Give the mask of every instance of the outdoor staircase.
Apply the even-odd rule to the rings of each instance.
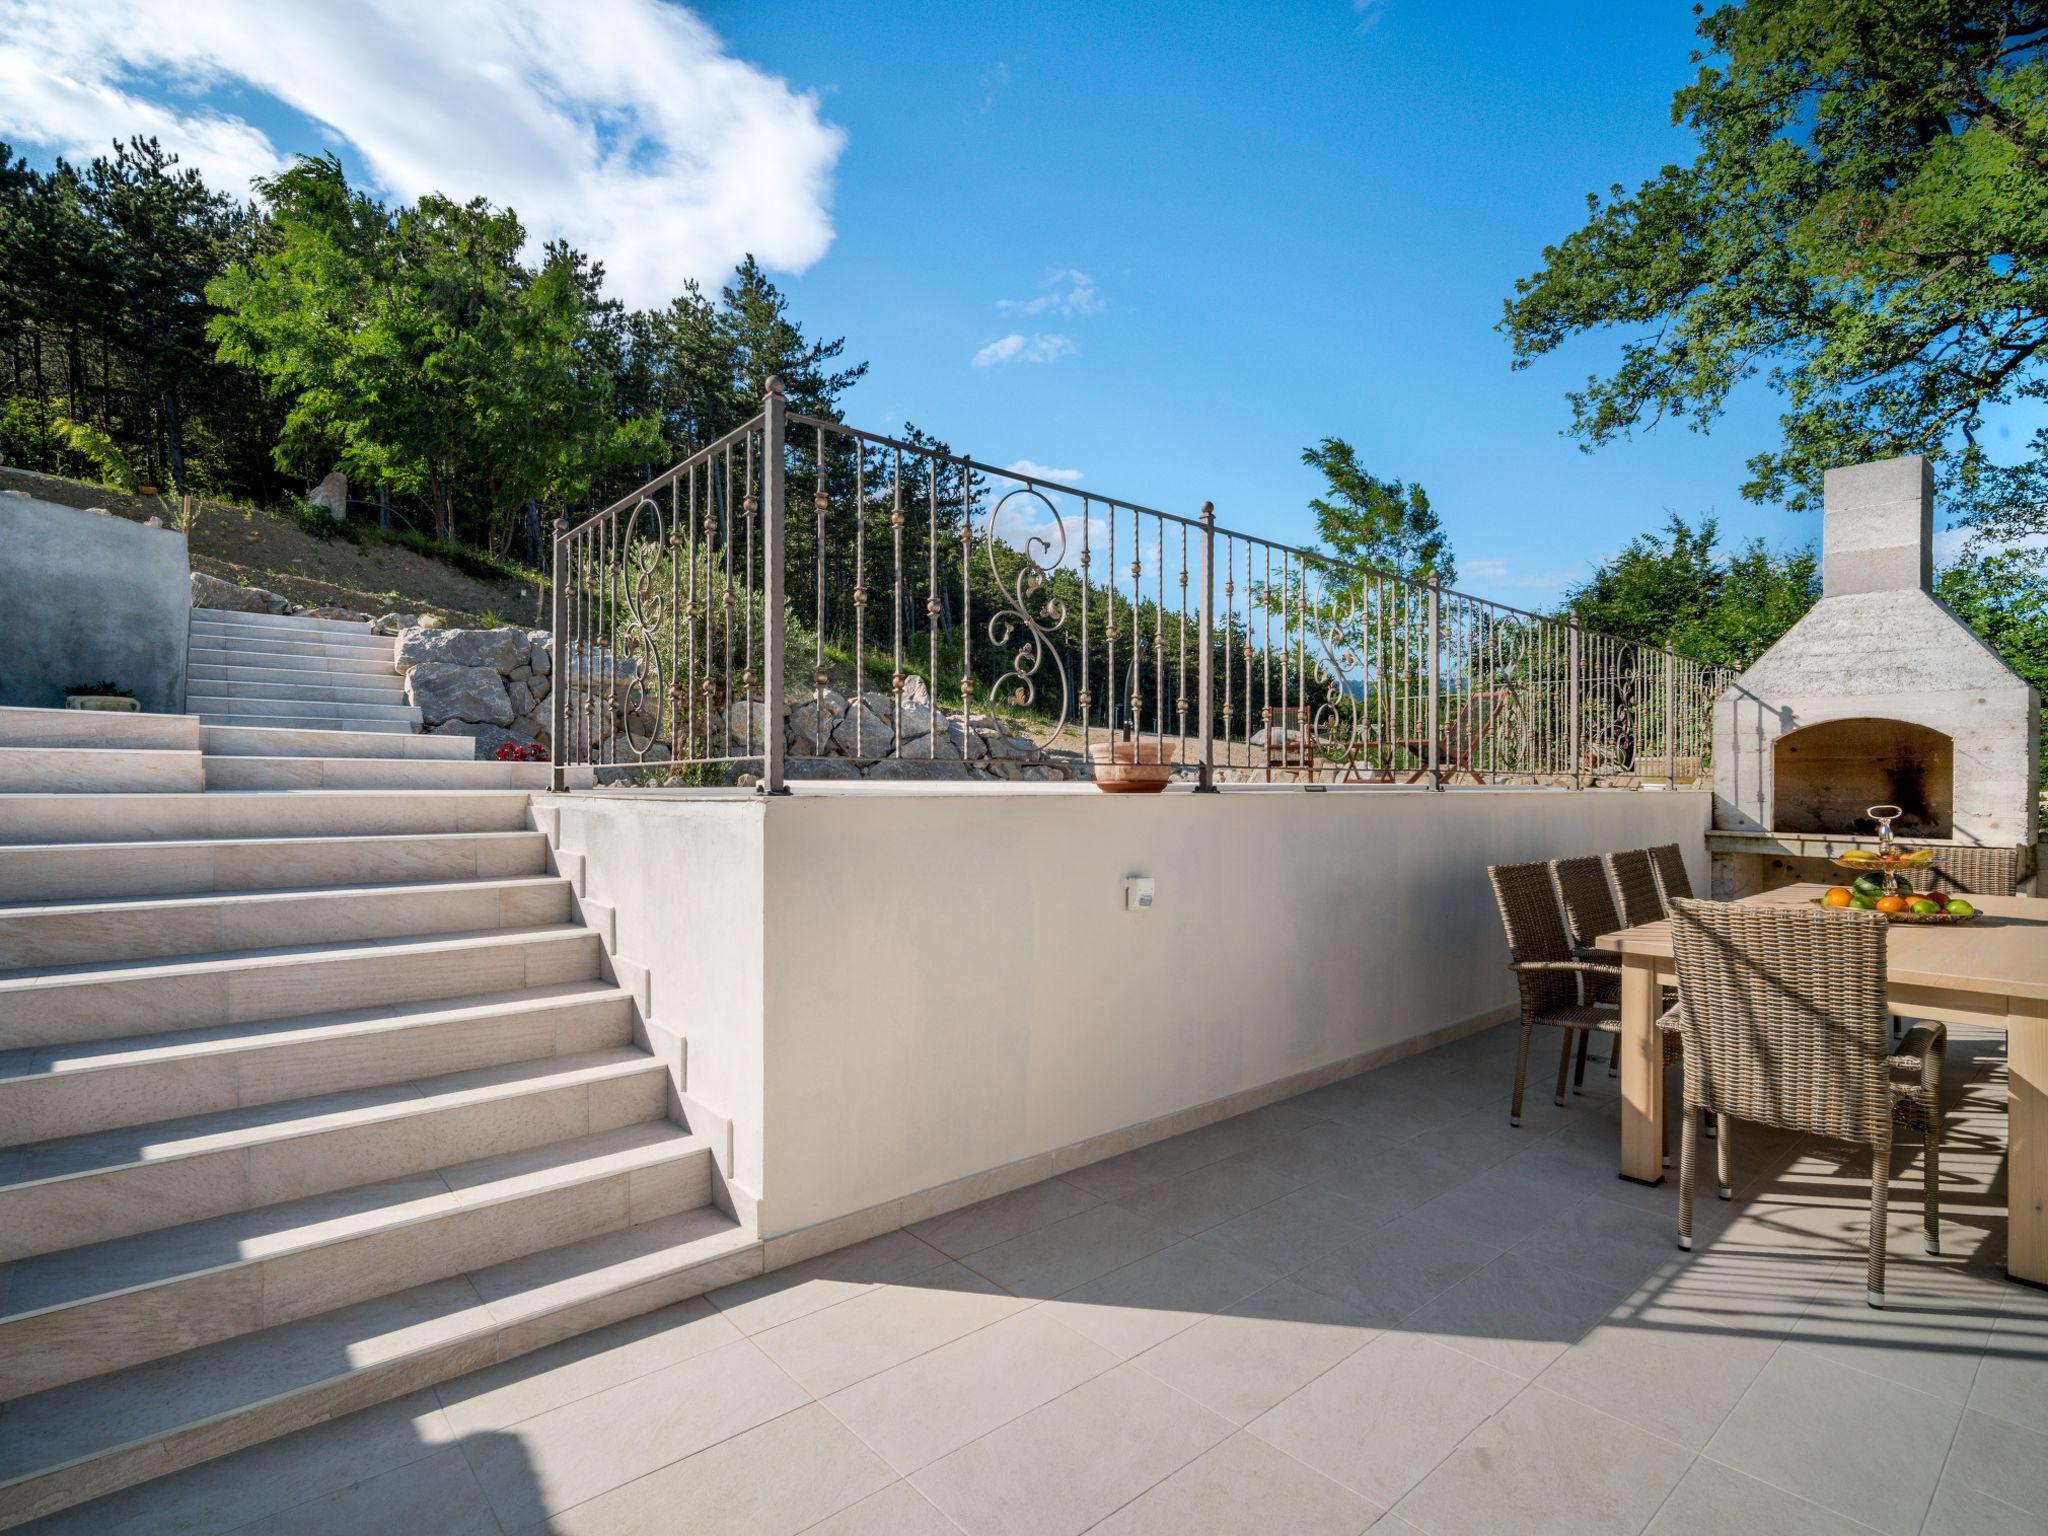
[[[403,682],[393,666],[393,638],[374,634],[362,623],[195,609],[190,622],[187,707],[204,725],[411,734],[420,726],[420,712],[406,702]]]
[[[0,709],[0,1528],[678,1300],[759,1266],[754,1239],[712,1204],[712,1147],[672,1119],[668,1070],[638,1042],[635,1007],[531,813],[542,765],[467,762],[470,740],[393,734],[349,714],[312,727],[314,698],[284,695],[276,713],[237,713],[238,680],[194,678],[196,717]],[[205,651],[369,665],[368,645],[337,658],[332,627],[297,642],[284,622],[215,614]]]

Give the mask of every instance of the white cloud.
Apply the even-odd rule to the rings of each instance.
[[[1588,567],[1566,568],[1541,571],[1521,571],[1505,558],[1484,557],[1458,560],[1458,586],[1468,590],[1479,586],[1547,592],[1555,592],[1583,578]]]
[[[1011,333],[985,344],[972,356],[972,366],[985,368],[1017,360],[1032,363],[1049,362],[1073,353],[1076,349],[1069,337],[1055,333]]]
[[[1103,301],[1090,275],[1077,269],[1067,268],[1050,271],[1040,285],[1040,293],[1028,300],[1002,299],[997,302],[997,309],[1032,316],[1048,313],[1074,315],[1091,313],[1103,307]]]
[[[822,257],[832,240],[831,180],[845,134],[821,118],[818,98],[726,53],[718,37],[691,11],[656,0],[588,0],[574,7],[524,0],[299,0],[289,6],[246,0],[169,7],[144,0],[0,0],[0,135],[87,159],[114,139],[151,132],[220,187],[245,192],[249,176],[272,173],[307,144],[275,144],[260,128],[204,98],[219,89],[264,95],[312,120],[346,143],[379,190],[406,201],[437,190],[462,201],[477,195],[516,209],[535,241],[561,237],[606,263],[612,292],[635,306],[665,303],[688,277],[715,283],[749,250],[777,270],[801,271]]]
[[[1071,485],[1080,482],[1084,477],[1083,471],[1077,469],[1050,467],[1025,458],[1014,461],[1006,466],[1007,470],[1033,479]]]

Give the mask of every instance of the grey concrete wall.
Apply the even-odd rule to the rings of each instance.
[[[133,691],[145,711],[177,713],[184,710],[190,601],[187,544],[181,533],[29,498],[0,496],[0,672],[0,706],[62,707],[66,686],[108,678]]]

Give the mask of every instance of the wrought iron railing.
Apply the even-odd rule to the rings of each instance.
[[[772,792],[794,771],[921,777],[941,762],[1014,778],[1081,762],[1113,740],[1129,740],[1210,788],[1219,783],[1673,783],[1697,780],[1707,764],[1711,703],[1731,674],[1689,658],[1539,615],[1218,526],[1209,506],[1189,518],[789,410],[775,381],[761,413],[614,505],[554,537],[552,750],[558,787],[572,764],[731,781],[744,771]]]

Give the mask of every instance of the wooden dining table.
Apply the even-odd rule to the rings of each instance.
[[[1887,937],[1888,1004],[1895,1015],[2004,1029],[2008,1038],[2008,1275],[2048,1286],[2048,899],[1972,896],[1978,920],[1953,926],[1890,924]],[[1659,920],[1599,937],[1597,948],[1617,954],[1621,965],[1621,1177],[1653,1185],[1663,1178],[1665,1079],[1656,1024],[1660,1011],[1660,987],[1676,982],[1669,921]],[[1812,903],[1827,887],[1801,883],[1742,899],[1772,905]]]

